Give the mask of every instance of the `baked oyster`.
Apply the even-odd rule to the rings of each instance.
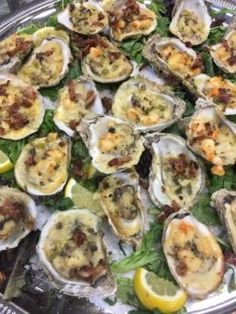
[[[96,295],[105,297],[114,293],[116,289],[116,283],[110,272],[106,254],[106,250],[102,238],[101,219],[93,213],[87,209],[78,209],[76,208],[62,212],[56,212],[51,216],[42,230],[37,248],[38,255],[46,270],[52,278],[52,282],[66,294],[83,297],[87,297]]]
[[[207,227],[201,223],[187,211],[182,210],[177,213],[172,214],[167,220],[165,226],[163,234],[163,247],[170,271],[177,282],[188,294],[191,297],[195,299],[202,299],[218,288],[223,278],[224,270],[224,258],[220,247],[216,240]]]
[[[217,105],[217,106],[225,115],[236,114],[236,85],[230,81],[220,76],[211,77],[205,74],[200,74],[194,78],[194,85],[199,96],[206,99],[211,102]]]
[[[110,174],[119,171],[132,167],[137,164],[144,149],[142,138],[139,133],[134,130],[132,125],[126,121],[112,116],[104,115],[98,116],[87,116],[83,118],[77,129],[88,149],[91,157],[93,166],[99,171],[106,174]]]
[[[160,133],[154,133],[146,136],[146,145],[151,151],[153,157],[149,178],[149,194],[154,204],[160,207],[167,205],[177,210],[181,208],[189,208],[196,202],[197,198],[205,186],[205,175],[201,163],[196,157],[188,148],[184,139],[176,135]]]
[[[104,111],[100,98],[95,85],[93,81],[85,77],[80,77],[76,80],[72,80],[67,83],[63,88],[59,90],[58,97],[57,106],[54,115],[54,121],[58,128],[62,130],[69,136],[73,136],[75,132],[78,125],[83,117],[90,113],[102,114]]]
[[[106,83],[119,82],[124,80],[128,78],[133,70],[133,66],[131,62],[127,58],[124,53],[120,51],[117,47],[104,37],[101,37],[97,35],[90,41],[91,45],[87,54],[83,56],[82,63],[82,70],[85,75],[87,75],[97,82]]]
[[[121,172],[106,177],[99,185],[98,194],[100,202],[116,235],[123,241],[137,244],[141,238],[144,226],[143,211],[143,207],[142,205],[138,177],[135,172]]]
[[[0,138],[15,140],[21,139],[37,131],[41,124],[43,120],[44,114],[44,107],[43,100],[41,96],[34,87],[26,83],[17,77],[12,74],[6,73],[0,73]]]
[[[37,87],[47,87],[57,85],[60,81],[66,74],[68,71],[70,62],[72,57],[70,49],[68,45],[65,41],[55,37],[55,38],[51,37],[43,40],[40,45],[35,48],[30,58],[21,68],[18,72],[18,76],[24,81]]]
[[[223,225],[225,226],[230,243],[233,250],[236,255],[236,191],[231,191],[224,189],[222,189],[212,194],[211,200],[212,198],[212,205],[218,212],[218,213]]]
[[[180,80],[184,85],[192,91],[192,86],[191,82],[194,77],[202,72],[203,69],[202,62],[193,49],[189,48],[183,43],[178,39],[174,38],[162,38],[158,35],[153,35],[147,42],[144,48],[143,53],[144,57],[153,65],[155,69],[159,71],[166,76],[173,76]]]
[[[103,9],[97,1],[90,0],[86,1],[82,0],[83,1],[74,1],[67,6],[65,10],[58,14],[57,19],[59,23],[63,25],[70,30],[84,35],[89,35],[96,34],[103,30],[108,24],[108,15]]]
[[[49,133],[47,137],[38,138],[25,145],[15,165],[15,177],[18,184],[22,189],[33,195],[51,195],[61,191],[67,181],[68,171],[68,166],[70,162],[70,143],[68,139],[59,137],[57,133]]]
[[[222,114],[217,107],[201,99],[197,101],[196,111],[192,116],[186,129],[187,141],[189,146],[193,151],[201,156],[212,164],[211,172],[222,177],[225,173],[223,166],[236,164],[236,153],[235,149],[236,141],[236,124],[226,119]]]
[[[30,233],[34,229],[35,223],[37,217],[37,213],[36,206],[33,200],[26,194],[17,189],[6,187],[8,186],[1,186],[0,189],[0,251],[17,247],[20,241]]]
[[[4,39],[0,42],[0,71],[3,72],[11,72],[15,73],[20,67],[22,63],[22,60],[28,55],[31,50],[33,46],[32,36],[27,34],[19,34],[15,33],[10,36]]]
[[[114,4],[109,12],[109,20],[110,32],[112,39],[119,42],[126,39],[131,37],[133,38],[138,37],[144,35],[149,35],[153,31],[154,31],[157,25],[157,21],[155,13],[147,8],[145,5],[140,3],[135,0],[119,0],[114,2]]]
[[[130,79],[122,84],[118,89],[114,97],[112,108],[113,115],[128,121],[134,124],[136,129],[143,132],[156,131],[160,131],[166,128],[181,118],[186,108],[186,106],[184,102],[176,97],[169,89],[143,77],[137,76]]]
[[[203,43],[208,37],[212,20],[208,12],[208,10],[204,0],[195,0],[191,1],[187,0],[177,0],[173,9],[172,14],[172,20],[169,27],[170,31],[175,35],[182,41],[186,43],[190,43],[193,46],[195,46]]]

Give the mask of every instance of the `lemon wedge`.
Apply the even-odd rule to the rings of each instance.
[[[13,167],[13,165],[8,157],[5,153],[0,150],[0,174],[2,174],[12,169]]]
[[[154,272],[150,272],[143,268],[138,268],[135,273],[133,281],[134,290],[141,303],[149,310],[159,309],[162,313],[171,313],[175,312],[179,310],[183,307],[187,300],[187,294],[181,289],[177,286],[171,282],[162,278],[158,277]]]
[[[65,31],[56,29],[53,27],[48,27],[50,26],[41,28],[33,34],[33,41],[35,46],[39,46],[44,39],[52,36],[63,40],[67,43],[69,43],[70,39],[68,34]]]
[[[96,197],[96,193],[93,193],[88,190],[84,187],[78,183],[72,178],[68,181],[68,182],[65,189],[65,197],[71,198],[77,208],[85,208],[89,209],[95,213],[100,216],[104,216],[105,214],[101,206],[99,201]]]

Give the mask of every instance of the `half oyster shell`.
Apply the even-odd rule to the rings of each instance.
[[[35,203],[26,193],[24,193],[17,189],[6,187],[8,186],[2,186],[0,189],[0,251],[17,247],[20,241],[30,233],[34,228],[35,223],[37,216],[37,211]]]
[[[88,149],[91,157],[93,166],[99,171],[106,174],[110,174],[119,171],[132,167],[137,164],[144,149],[142,138],[139,133],[134,130],[132,125],[126,121],[112,116],[102,115],[98,116],[87,116],[83,118],[77,129]]]
[[[47,137],[38,138],[25,145],[15,165],[15,177],[17,182],[22,189],[33,195],[51,195],[61,191],[67,181],[68,171],[68,166],[70,162],[70,141],[66,138],[58,137],[58,133],[49,133]]]
[[[87,209],[78,209],[77,208],[61,212],[56,212],[51,216],[42,230],[37,248],[37,252],[42,263],[52,279],[52,283],[66,294],[83,297],[96,296],[105,297],[114,293],[116,289],[116,283],[110,272],[106,254],[106,250],[102,238],[101,219],[93,213]]]
[[[236,124],[226,119],[222,114],[217,107],[201,99],[197,101],[196,111],[192,116],[186,129],[187,141],[190,148],[195,152],[214,165],[211,170],[215,174],[221,176],[225,174],[223,166],[236,164],[236,153],[235,149],[236,141]]]
[[[134,0],[119,0],[114,2],[114,4],[109,12],[109,19],[110,31],[112,39],[119,42],[128,38],[134,38],[139,37],[143,35],[149,35],[153,31],[154,31],[157,25],[157,21],[155,13],[151,10],[148,9],[145,5]]]
[[[101,114],[105,112],[95,85],[93,81],[85,77],[80,77],[76,80],[72,80],[67,83],[63,88],[59,90],[58,98],[57,107],[54,114],[54,121],[58,128],[62,130],[69,136],[73,136],[78,125],[83,117],[90,113],[94,113]]]
[[[143,213],[144,209],[141,200],[139,183],[137,174],[134,172],[127,173],[123,172],[108,176],[99,184],[98,195],[102,206],[115,233],[121,240],[135,244],[141,239],[144,226]]]
[[[84,35],[89,35],[96,34],[103,30],[108,24],[108,15],[103,9],[97,1],[87,0],[89,1],[85,1],[74,1],[67,6],[65,10],[58,14],[57,19],[59,23],[63,25],[70,30]]]
[[[176,135],[159,133],[149,135],[145,138],[147,142],[146,144],[151,151],[153,157],[151,169],[149,177],[149,194],[152,200],[158,207],[167,205],[177,210],[181,208],[190,208],[196,201],[198,196],[202,191],[205,186],[205,176],[202,165],[196,157],[187,147],[184,139]]]
[[[117,48],[117,47],[104,37],[96,36],[94,44],[90,49],[87,55],[83,57],[81,66],[84,74],[87,75],[97,82],[106,83],[119,82],[124,80],[129,77],[133,70],[133,66],[131,62],[127,58],[124,53]]]
[[[180,119],[185,111],[186,107],[184,102],[176,97],[169,89],[143,77],[138,76],[133,78],[132,78],[122,84],[118,89],[114,97],[112,108],[113,115],[126,120],[127,120],[134,124],[136,129],[143,132],[156,131],[160,131],[166,128]]]
[[[5,72],[11,72],[15,73],[20,67],[22,63],[22,60],[28,55],[31,50],[33,46],[32,36],[27,34],[19,34],[15,33],[10,36],[4,39],[0,42],[0,71]]]
[[[208,12],[207,6],[203,0],[191,0],[193,1],[185,0],[176,0],[174,8],[172,14],[173,15],[171,23],[169,27],[170,31],[175,35],[182,41],[186,43],[190,43],[193,47],[194,46],[198,45],[204,42],[207,38],[209,34],[212,20]]]
[[[224,260],[221,248],[207,227],[195,218],[187,211],[183,210],[173,214],[167,219],[163,235],[163,247],[170,271],[177,282],[183,289],[185,289],[189,296],[195,299],[202,299],[207,297],[207,295],[216,290],[222,281],[224,272]]]
[[[236,254],[236,191],[231,191],[224,189],[222,189],[212,194],[212,206],[217,210],[221,220],[226,229],[230,243],[235,254]]]
[[[13,140],[18,140],[24,138],[33,133],[37,131],[41,124],[43,120],[44,114],[44,107],[43,100],[41,96],[34,87],[26,83],[17,77],[12,74],[6,73],[0,73],[0,87],[1,91],[0,104],[0,138],[8,139]]]
[[[71,52],[69,46],[65,41],[55,37],[56,38],[48,38],[43,40],[40,45],[35,48],[29,60],[23,65],[18,73],[19,77],[26,82],[35,86],[36,87],[47,87],[57,85],[60,81],[66,74],[69,68],[69,64],[72,58]]]

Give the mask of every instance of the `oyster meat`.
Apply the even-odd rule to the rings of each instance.
[[[73,136],[76,129],[82,118],[88,114],[93,113],[102,114],[104,111],[102,104],[95,85],[93,81],[85,77],[81,77],[76,80],[72,80],[67,83],[63,88],[59,90],[58,98],[57,107],[54,114],[54,121],[57,126],[65,132],[68,136]]]
[[[192,91],[192,86],[191,82],[192,78],[201,73],[203,68],[202,62],[193,49],[185,47],[187,46],[179,40],[175,38],[162,38],[158,35],[153,35],[148,41],[144,48],[143,53],[144,57],[153,65],[155,69],[161,72],[166,76],[174,76],[178,79],[188,88]]]
[[[202,299],[218,288],[223,278],[224,270],[224,258],[220,247],[216,240],[207,227],[201,223],[187,211],[182,210],[177,213],[172,214],[167,220],[163,234],[163,247],[170,271],[175,279],[182,288],[185,289],[189,296],[195,299]]]
[[[192,116],[186,129],[186,133],[189,147],[196,153],[214,165],[210,170],[215,174],[221,176],[225,174],[223,166],[236,164],[236,153],[235,149],[236,141],[236,125],[225,118],[216,106],[210,104],[201,99],[197,101],[197,108],[198,108]]]
[[[51,216],[42,230],[37,249],[38,255],[46,270],[53,278],[52,282],[66,294],[75,295],[82,297],[98,295],[104,297],[113,294],[116,289],[115,281],[110,272],[105,249],[102,237],[101,219],[87,209],[78,209],[76,208],[62,212],[56,212]]]
[[[173,15],[171,23],[169,27],[170,31],[175,35],[182,41],[186,43],[190,43],[193,46],[198,45],[204,42],[207,38],[209,34],[212,20],[208,12],[208,10],[204,0],[191,0],[193,1],[185,0],[176,0],[174,8],[172,14]]]
[[[200,97],[204,98],[213,103],[216,104],[219,109],[224,112],[225,115],[236,114],[236,85],[230,81],[220,76],[211,77],[205,74],[200,74],[194,78],[194,85]]]
[[[131,124],[119,118],[103,115],[98,116],[88,116],[83,118],[77,129],[88,149],[91,157],[93,166],[102,173],[108,174],[128,168],[130,168],[137,164],[144,149],[142,138],[139,133],[134,130]]]
[[[149,194],[153,202],[159,207],[167,205],[177,210],[181,208],[190,208],[196,201],[198,196],[205,186],[205,175],[201,163],[191,151],[187,147],[184,139],[176,135],[160,133],[154,133],[146,137],[147,142],[153,156],[151,169],[149,177]]]
[[[224,189],[222,189],[212,194],[212,206],[217,210],[223,225],[225,226],[231,246],[235,254],[236,254],[236,191],[231,191]]]
[[[166,128],[181,118],[184,112],[186,107],[184,102],[176,97],[169,89],[154,82],[139,76],[132,78],[122,84],[118,89],[114,97],[112,108],[112,111],[115,116],[122,118],[131,122],[135,125],[135,128],[143,132],[147,132],[153,130],[160,131]]]
[[[33,200],[26,194],[17,189],[6,187],[8,186],[1,186],[0,189],[0,251],[13,248],[17,246],[21,240],[25,237],[34,229],[35,223],[37,216],[37,211],[36,206]]]
[[[133,172],[128,173],[122,172],[121,173],[113,174],[107,177],[100,183],[98,193],[101,204],[115,233],[121,240],[129,242],[136,244],[142,234],[144,222],[143,217],[143,208],[141,200],[139,183],[137,174]]]
[[[22,189],[33,195],[51,195],[61,191],[67,181],[68,171],[68,166],[70,162],[70,143],[68,139],[59,137],[57,133],[49,133],[47,137],[38,138],[28,143],[23,149],[15,165],[15,177],[17,182]]]
[[[0,71],[5,72],[11,72],[15,73],[20,67],[24,58],[31,50],[33,46],[32,36],[31,35],[14,33],[0,42]]]
[[[124,80],[128,78],[133,70],[133,66],[131,62],[127,58],[124,53],[120,51],[117,47],[104,37],[96,36],[92,40],[91,46],[87,54],[83,57],[82,62],[82,70],[85,75],[87,75],[97,82],[106,83],[119,82]]]
[[[63,25],[70,30],[84,35],[89,35],[96,34],[103,30],[108,24],[108,15],[103,9],[97,1],[90,0],[86,1],[82,0],[83,1],[74,1],[67,6],[65,10],[58,14],[57,19],[59,23]]]
[[[0,138],[15,140],[21,139],[37,131],[41,124],[43,120],[44,114],[44,106],[43,101],[41,96],[34,87],[26,83],[17,77],[12,74],[5,73],[0,73]]]
[[[56,38],[48,38],[43,40],[40,45],[35,48],[30,58],[21,68],[18,72],[18,76],[24,81],[37,87],[47,87],[57,85],[60,81],[66,74],[68,71],[70,62],[72,57],[70,49],[68,45],[65,41],[55,37]]]
[[[138,37],[144,35],[148,35],[156,29],[157,23],[156,16],[154,12],[148,9],[145,5],[140,3],[135,0],[119,0],[114,2],[114,4],[109,12],[109,22],[111,35],[112,39],[119,42],[128,38],[133,37]]]

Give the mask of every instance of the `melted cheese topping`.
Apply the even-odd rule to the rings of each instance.
[[[128,82],[123,84],[117,92],[113,105],[112,110],[114,114],[119,117],[130,121],[141,126],[148,126],[163,123],[172,119],[173,117],[173,104],[169,101],[155,89],[156,85],[151,83],[147,83],[144,81],[136,81],[132,79]]]
[[[38,48],[35,51],[32,58],[27,63],[23,65],[18,74],[19,77],[28,83],[36,86],[39,85],[44,85],[46,86],[58,81],[58,77],[60,77],[63,69],[64,60],[62,48],[58,43],[52,40],[53,41],[49,41]]]
[[[220,109],[224,111],[227,107],[228,108],[236,109],[236,85],[226,80],[225,80],[221,77],[212,77],[207,80],[203,93],[210,99],[220,107]]]
[[[199,65],[194,65],[195,61],[193,57],[191,56],[186,52],[182,51],[177,48],[170,45],[166,45],[168,46],[163,47],[160,52],[159,51],[161,57],[166,61],[168,66],[171,71],[176,72],[184,78],[197,75],[201,73],[201,66]]]
[[[44,253],[47,259],[62,278],[75,281],[82,280],[94,281],[106,273],[107,269],[104,267],[106,263],[106,256],[103,247],[101,235],[98,232],[97,228],[96,215],[89,215],[87,209],[85,214],[58,215],[48,232],[46,238],[45,236],[43,247]]]
[[[39,126],[41,118],[42,112],[42,105],[40,100],[36,92],[32,87],[25,84],[19,84],[13,80],[2,80],[0,83],[0,137],[12,139],[17,138],[21,138],[26,136],[37,130]]]
[[[108,18],[106,13],[99,10],[94,6],[90,5],[85,3],[80,4],[72,4],[69,6],[70,14],[70,19],[72,23],[75,30],[80,33],[83,34],[87,35],[97,33],[105,27],[108,23]]]

